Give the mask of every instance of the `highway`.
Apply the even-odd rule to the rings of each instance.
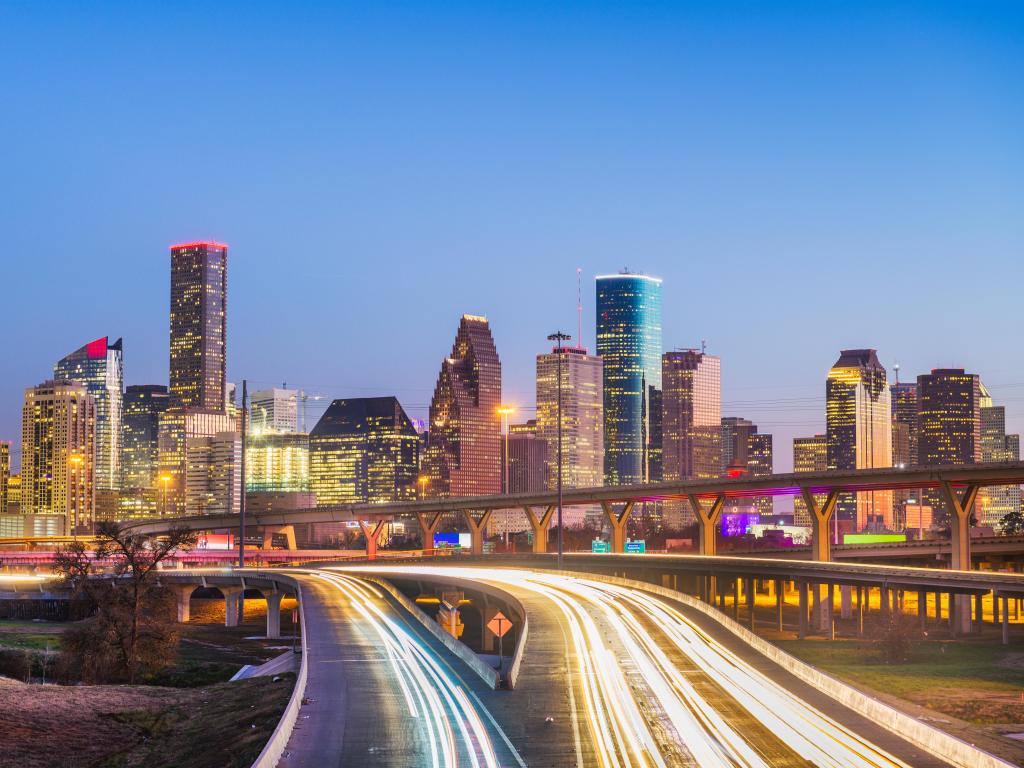
[[[373,585],[349,575],[319,571],[288,572],[301,580],[309,680],[301,713],[279,766],[283,768],[328,768],[332,766],[401,766],[434,768],[515,766],[523,764],[481,704],[465,671],[437,645],[386,596]]]
[[[431,574],[494,585],[514,595],[524,603],[531,624],[522,676],[545,675],[542,686],[568,688],[565,711],[550,710],[551,719],[571,723],[576,765],[615,768],[678,766],[712,767],[819,766],[834,768],[910,766],[928,768],[947,764],[923,752],[876,723],[871,723],[783,672],[693,609],[641,590],[617,586],[590,578],[524,570],[462,567],[382,566],[368,568],[379,574],[423,578]],[[529,666],[531,645],[564,633],[568,674]],[[511,703],[492,707],[530,765],[568,765],[535,753],[529,740],[516,742],[515,720],[535,714]],[[520,690],[502,694],[513,700]]]

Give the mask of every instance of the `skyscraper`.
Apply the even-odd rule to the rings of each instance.
[[[125,388],[121,442],[121,515],[127,517],[152,515],[159,512],[158,499],[159,495],[159,424],[161,415],[167,410],[169,399],[167,387],[160,385],[132,385]]]
[[[749,438],[747,472],[750,477],[764,477],[772,474],[774,465],[773,456],[773,436],[768,433],[753,433]],[[774,513],[774,504],[772,496],[754,496],[754,504],[756,509],[761,515],[768,516]]]
[[[651,387],[661,391],[662,372],[661,279],[649,276],[624,272],[616,275],[598,276],[596,280],[596,312],[597,354],[603,362],[604,438],[604,475],[606,485],[624,485],[645,482],[650,479]]]
[[[715,478],[721,475],[721,395],[720,358],[695,350],[667,351],[662,357],[662,445],[663,477],[665,481]],[[692,520],[692,511],[684,502],[665,502],[663,507],[664,521],[667,526],[676,528]]]
[[[267,493],[293,493],[309,491],[309,435],[304,433],[267,431],[247,436],[246,477],[246,492]]]
[[[275,388],[256,392],[250,396],[250,417],[249,430],[251,434],[260,434],[269,432],[280,433],[296,433],[298,429],[298,392],[294,390]]]
[[[210,435],[198,435],[186,438],[185,505],[190,514],[209,514],[214,515],[237,514],[240,508],[241,490],[241,439],[232,422],[230,428]]]
[[[93,399],[96,411],[96,436],[95,481],[97,490],[112,490],[120,487],[120,452],[123,400],[123,362],[122,339],[108,345],[108,337],[103,337],[90,342],[64,357],[54,365],[54,380],[76,381],[82,384]]]
[[[933,369],[931,373],[918,376],[918,464],[924,466],[973,464],[981,460],[981,384],[978,376],[966,373],[964,369]],[[936,521],[941,524],[947,517],[949,512],[944,500],[938,492],[927,490],[924,494],[925,502],[933,508]]]
[[[894,425],[901,424],[906,428],[906,455],[894,453],[893,458],[894,465],[904,464],[908,466],[915,464],[917,460],[917,427],[918,389],[916,382],[899,382],[890,386],[892,421]]]
[[[820,434],[809,437],[799,437],[793,439],[793,459],[794,473],[816,473],[826,471],[828,467],[827,460],[827,449],[828,441],[826,435]],[[797,494],[794,497],[794,525],[807,527],[811,526],[810,513],[801,495]],[[817,505],[823,503],[825,498],[821,494],[815,496]]]
[[[536,398],[537,410],[536,429],[538,437],[546,444],[547,468],[547,489],[554,489],[557,485],[559,368],[561,375],[562,448],[562,483],[565,488],[593,487],[602,485],[604,476],[602,366],[602,358],[588,354],[586,349],[579,347],[557,347],[550,352],[536,357]]]
[[[982,383],[981,391],[980,426],[981,462],[1020,461],[1019,434],[1006,434],[1005,417],[1005,406],[993,406],[991,398]],[[979,511],[977,515],[980,524],[998,527],[1003,517],[1011,512],[1019,510],[1021,505],[1021,489],[1019,485],[982,487],[975,509]]]
[[[82,383],[51,380],[25,390],[22,424],[21,512],[30,515],[64,515],[66,532],[85,532],[91,529],[94,516],[95,494],[96,412],[95,403]]]
[[[840,357],[829,371],[826,383],[827,462],[829,470],[849,470],[892,466],[892,427],[891,398],[885,370],[878,360],[875,349],[841,350]],[[858,529],[891,527],[893,507],[891,490],[841,494],[836,508],[837,519]]]
[[[395,397],[372,397],[334,400],[309,434],[309,484],[319,506],[360,502],[412,501],[416,499],[419,437],[409,418]]]
[[[233,478],[241,471],[238,464],[228,467],[204,467],[201,462],[214,460],[235,461],[234,448],[227,449],[227,434],[237,433],[236,419],[224,413],[191,408],[171,408],[159,416],[160,508],[165,515],[200,514],[223,509],[237,513],[240,496],[240,479],[236,485]],[[209,479],[218,473],[231,478],[231,482]],[[210,495],[221,492],[231,495],[210,500]]]
[[[227,245],[211,242],[195,242],[171,246],[170,375],[170,395],[172,407],[194,407],[222,413],[225,408],[226,352],[226,276]]]
[[[747,467],[748,453],[751,435],[757,434],[757,426],[750,420],[739,417],[722,417],[721,422],[721,476],[729,475],[730,468],[742,469]]]
[[[662,448],[665,480],[708,479],[719,477],[721,473],[721,392],[720,358],[695,350],[665,352],[663,356],[662,389]]]
[[[508,493],[513,494],[521,493],[542,492],[548,488],[549,479],[551,475],[549,445],[539,436],[538,423],[535,419],[525,423],[509,425],[508,448]],[[514,517],[521,518],[521,513],[516,509]],[[524,520],[523,527],[527,526]]]
[[[460,497],[500,493],[501,485],[501,444],[500,417],[497,410],[501,402],[501,366],[487,319],[481,316],[463,315],[450,355],[443,361],[429,409],[429,436],[422,469],[429,481],[425,492],[431,497]]]
[[[9,489],[10,477],[10,442],[6,441],[0,441],[0,515],[8,515],[8,509]]]

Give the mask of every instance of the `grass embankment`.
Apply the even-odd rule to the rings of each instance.
[[[277,724],[291,694],[293,675],[288,675],[276,682],[267,677],[188,689],[163,688],[152,686],[84,686],[28,685],[11,681],[0,681],[0,768],[88,768],[168,768],[186,766],[193,768],[231,768],[251,765]]]

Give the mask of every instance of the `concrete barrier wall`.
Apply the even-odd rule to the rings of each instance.
[[[295,590],[299,604],[302,641],[302,655],[300,669],[290,699],[278,724],[261,753],[252,765],[252,768],[275,768],[283,755],[298,717],[308,678],[307,651],[307,639],[305,613],[302,604],[302,590],[298,581],[289,577],[261,573],[261,578],[271,578],[276,581],[286,584]]]
[[[482,660],[463,643],[444,630],[417,605],[387,580],[373,576],[360,574],[360,578],[373,583],[385,590],[406,610],[453,653],[466,663],[490,688],[495,689],[498,685],[498,672]]]
[[[925,751],[960,768],[1014,768],[1013,764],[1002,760],[945,732],[921,722],[915,718],[868,695],[863,692],[828,675],[783,651],[709,605],[686,594],[644,582],[616,577],[592,574],[577,574],[581,577],[642,590],[680,602],[708,616],[772,661],[804,682],[825,693],[843,705],[891,730]]]

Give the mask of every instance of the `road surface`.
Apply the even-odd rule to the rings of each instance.
[[[770,766],[823,766],[829,768],[937,768],[948,764],[927,754],[879,724],[867,720],[777,667],[708,617],[683,604],[637,589],[617,586],[589,578],[515,569],[413,566],[370,567],[378,574],[422,578],[433,574],[492,584],[508,591],[524,603],[530,625],[520,686],[513,692],[494,692],[505,701],[484,699],[529,766],[680,767],[760,768]],[[570,731],[571,751],[557,755],[545,751],[545,739],[537,739],[537,717],[559,725],[547,734],[563,746]],[[517,698],[532,682],[549,690],[541,709]],[[562,646],[565,664],[553,663],[551,647]],[[531,665],[531,654],[538,650],[547,657],[543,666]],[[517,724],[533,718],[530,729],[518,729]]]
[[[352,576],[322,571],[288,572],[301,580],[308,673],[306,693],[300,715],[280,764],[281,768],[386,767],[433,768],[518,766],[522,763],[472,690],[479,683],[440,645],[429,642],[421,627],[374,585]]]

